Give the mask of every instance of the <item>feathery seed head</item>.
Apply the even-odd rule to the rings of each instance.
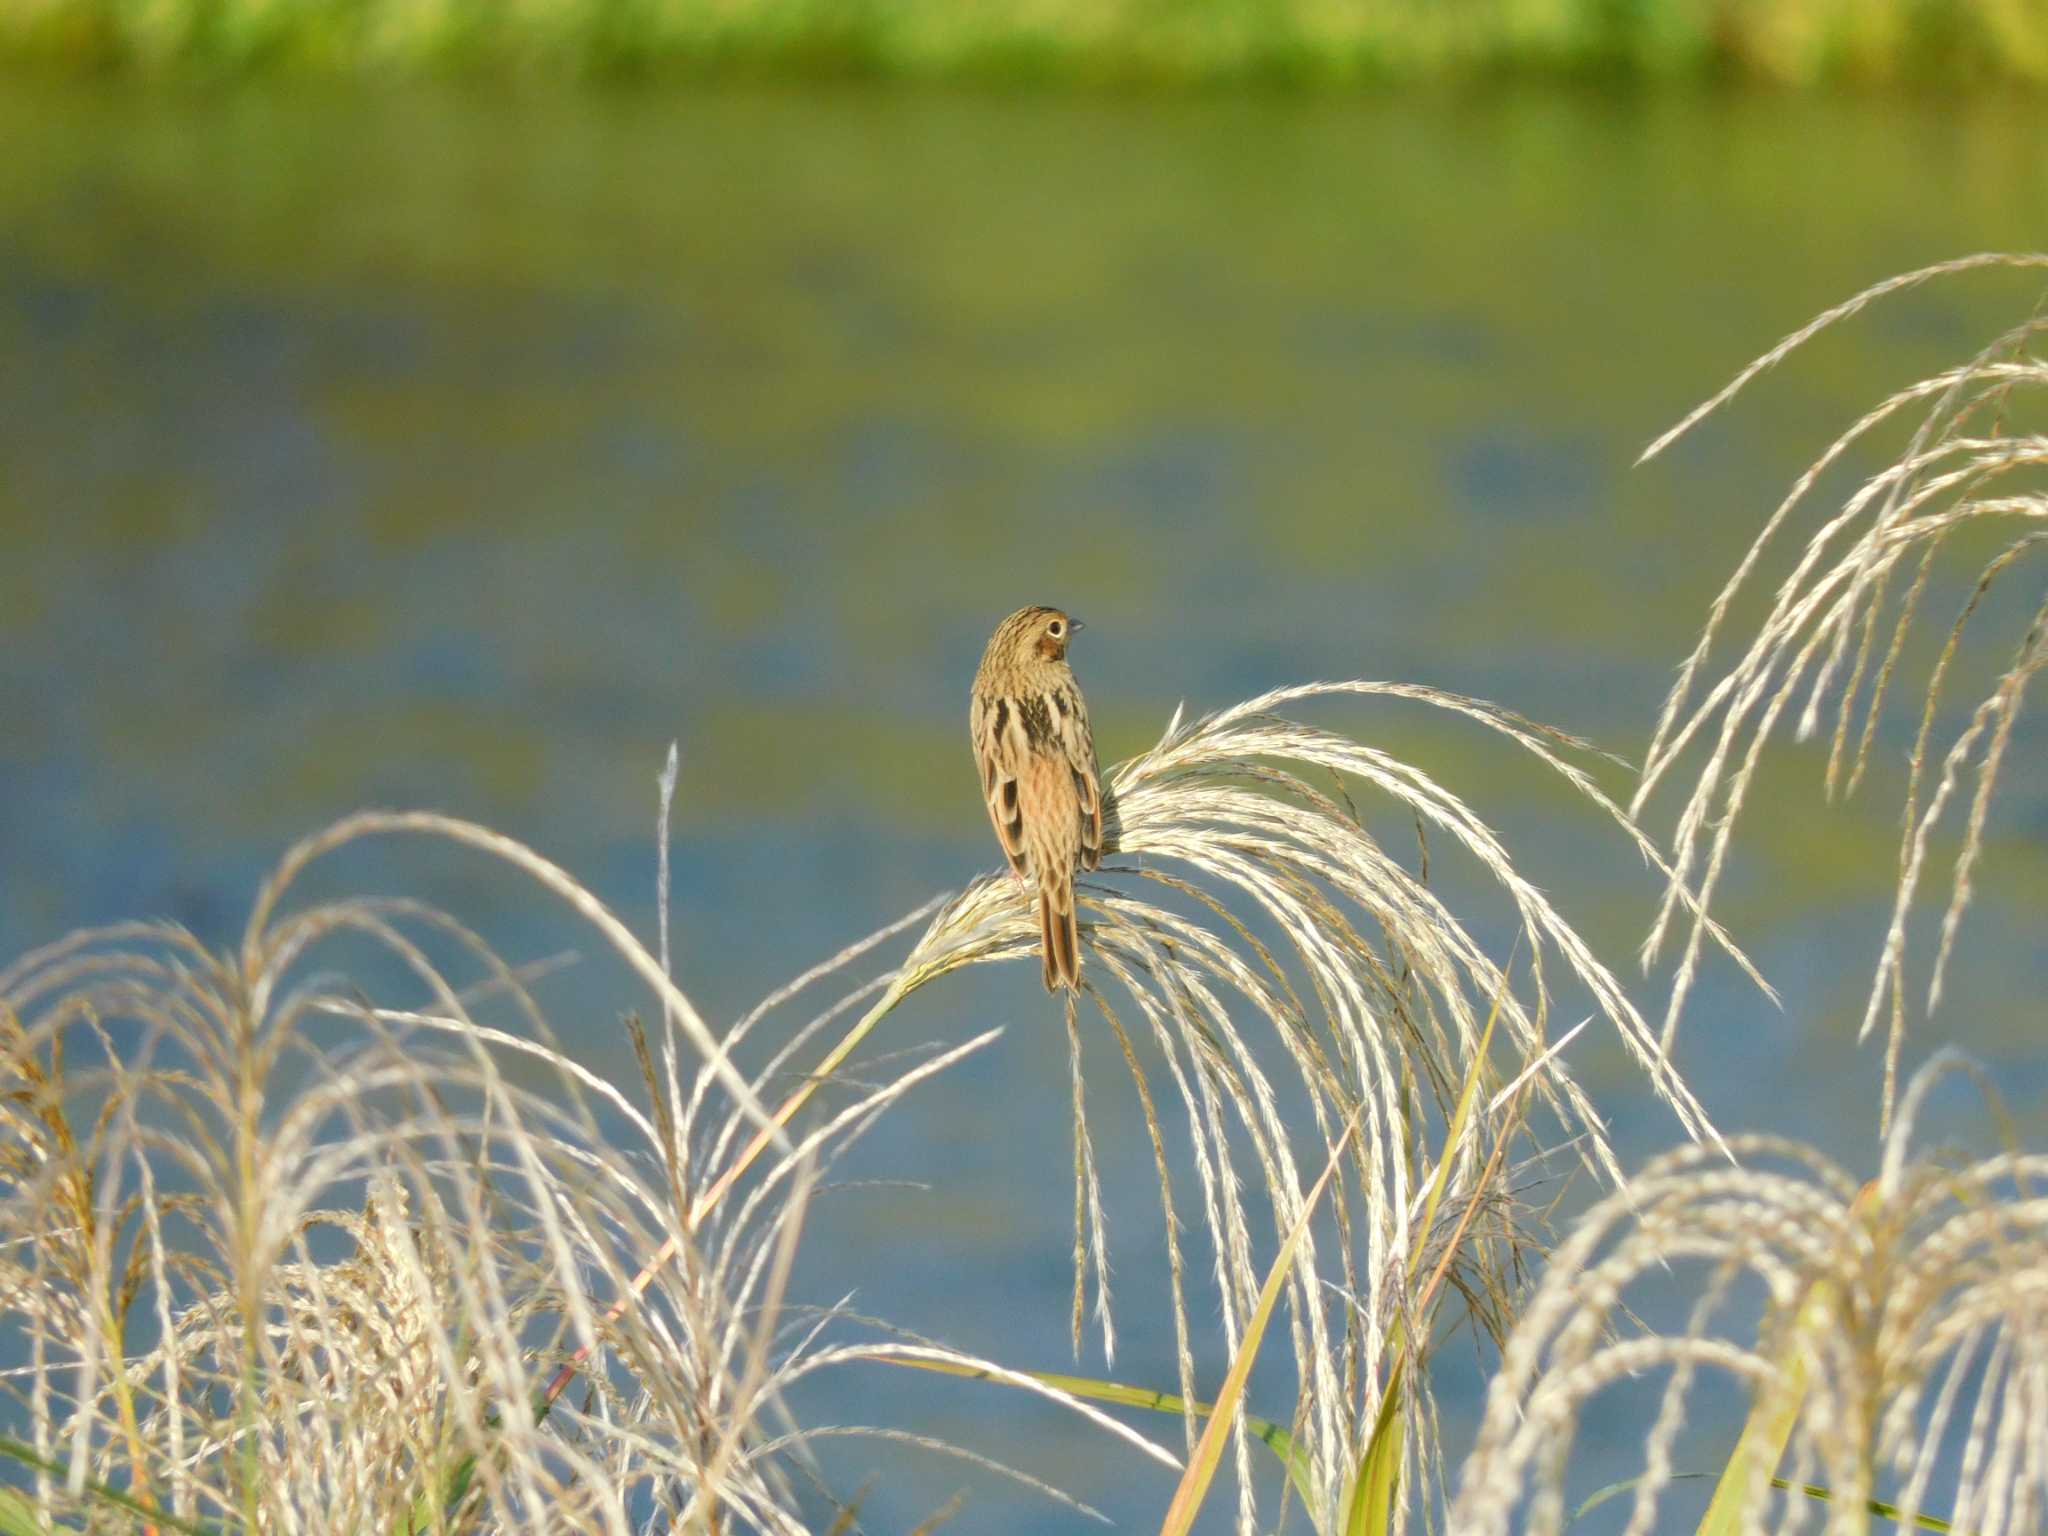
[[[1831,738],[1823,781],[1828,796],[1855,791],[1891,717],[1885,707],[1922,661],[1913,645],[1930,608],[1951,597],[1957,614],[1925,675],[1919,704],[1902,712],[1897,724],[1918,723],[1908,755],[1893,914],[1865,1006],[1860,1038],[1889,1016],[1879,1126],[1891,1120],[1908,1015],[1906,982],[1910,921],[1925,882],[1943,857],[1934,841],[1945,816],[1961,813],[1960,846],[1924,996],[1927,1015],[1939,1005],[1962,918],[1972,899],[2000,770],[2029,758],[2012,750],[2031,679],[2048,667],[2048,602],[2019,600],[2014,634],[1983,699],[1966,717],[1954,714],[1947,692],[1972,665],[1966,645],[2001,611],[1985,599],[2048,551],[2047,440],[2041,414],[2048,374],[2038,343],[2048,324],[2037,308],[1961,364],[1900,388],[1843,431],[1790,486],[1721,590],[1662,710],[1629,813],[1635,817],[1695,747],[1705,758],[1673,828],[1669,891],[1644,946],[1647,959],[1676,931],[1684,946],[1666,1014],[1674,1020],[1696,977],[1699,927],[1719,890],[1740,812],[1753,797],[1764,744],[1786,723],[1801,740],[1818,732]],[[1878,283],[1816,318],[1766,353],[1648,450],[1656,453],[1800,345],[1899,290],[1975,268],[2048,269],[2048,253],[1987,253],[1937,264]],[[1814,519],[1792,574],[1782,580],[1758,629],[1722,667],[1711,659],[1740,597],[1759,584],[1760,561],[1809,512]],[[1911,426],[1911,435],[1833,507],[1816,507],[1829,474],[1850,465],[1861,446]],[[1953,567],[1954,550],[1977,537],[1990,539],[1982,566]],[[1681,923],[1672,901],[1691,901],[1693,917]]]

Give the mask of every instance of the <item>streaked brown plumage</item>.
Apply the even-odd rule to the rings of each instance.
[[[1092,870],[1099,866],[1103,842],[1103,810],[1096,760],[1084,699],[1065,657],[1071,636],[1083,626],[1058,609],[1032,605],[1012,614],[998,626],[984,653],[971,690],[970,731],[988,812],[1013,874],[1037,882],[1045,986],[1078,987],[1080,962],[1073,882],[1077,867]]]

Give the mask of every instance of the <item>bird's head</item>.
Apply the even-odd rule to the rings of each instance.
[[[1020,661],[1032,658],[1047,661],[1064,661],[1072,637],[1085,626],[1060,609],[1035,605],[1018,611],[1003,626]]]

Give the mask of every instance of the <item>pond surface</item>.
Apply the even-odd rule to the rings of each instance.
[[[1953,254],[2039,245],[2048,183],[2040,116],[2029,103],[1561,93],[1133,98],[771,89],[603,97],[281,86],[196,94],[7,83],[0,120],[0,954],[89,922],[158,914],[230,943],[263,871],[290,839],[361,805],[431,806],[489,822],[561,860],[645,930],[652,925],[653,778],[678,739],[676,944],[684,983],[714,1019],[994,859],[965,748],[965,688],[992,622],[1023,601],[1059,601],[1089,621],[1075,655],[1107,763],[1149,744],[1180,701],[1206,710],[1286,682],[1363,676],[1478,693],[1633,756],[1712,596],[1787,483],[1839,429],[1899,384],[1964,359],[2036,300],[2026,276],[1966,278],[1884,306],[1794,360],[1659,463],[1632,470],[1639,448],[1781,335],[1869,281]],[[1022,965],[919,1001],[885,1047],[1008,1028],[997,1045],[892,1111],[843,1176],[889,1182],[824,1201],[806,1229],[809,1299],[857,1291],[864,1309],[1020,1366],[1067,1368],[1070,1126],[1059,1018]],[[1786,997],[1782,1013],[1719,973],[1697,995],[1679,1061],[1723,1129],[1788,1129],[1869,1170],[1879,1053],[1851,1041],[1889,899],[1905,710],[1856,800],[1825,804],[1816,747],[1778,747],[1721,911]],[[1993,1064],[2023,1128],[2043,1130],[2041,894],[2048,878],[2048,739],[2039,710],[2022,725],[1948,1005],[1909,1042],[1909,1063],[1949,1038]],[[1438,772],[1499,829],[1526,869],[1626,975],[1655,888],[1624,844],[1524,761],[1412,705],[1319,709],[1317,716]],[[1165,1474],[988,1386],[838,1377],[815,1416],[933,1430],[1016,1460],[1142,1529],[1165,1507]],[[1122,1379],[1171,1383],[1171,1330],[1146,1298],[1160,1222],[1141,1120],[1101,1041],[1092,1096],[1124,1298]],[[586,942],[531,893],[458,856],[415,848],[364,867],[371,884],[441,901],[523,957]],[[869,1527],[903,1530],[967,1485],[962,1530],[1047,1530],[1068,1517],[963,1465],[855,1442],[837,1470],[881,1467]],[[1579,1068],[1632,1162],[1679,1134],[1608,1039],[1585,1036]],[[632,1076],[615,1009],[579,994],[572,971],[541,994],[599,1070]],[[1447,1427],[1468,1421],[1472,1383],[1446,1378]]]

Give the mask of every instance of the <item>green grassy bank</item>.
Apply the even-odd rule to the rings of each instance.
[[[1078,83],[1255,81],[1343,83],[1501,73],[1562,73],[1654,78],[1730,78],[1782,84],[2048,82],[2048,7],[2032,0],[1183,0],[463,0],[0,0],[0,60],[18,67],[127,71],[419,72],[573,76],[743,74],[837,75]]]

